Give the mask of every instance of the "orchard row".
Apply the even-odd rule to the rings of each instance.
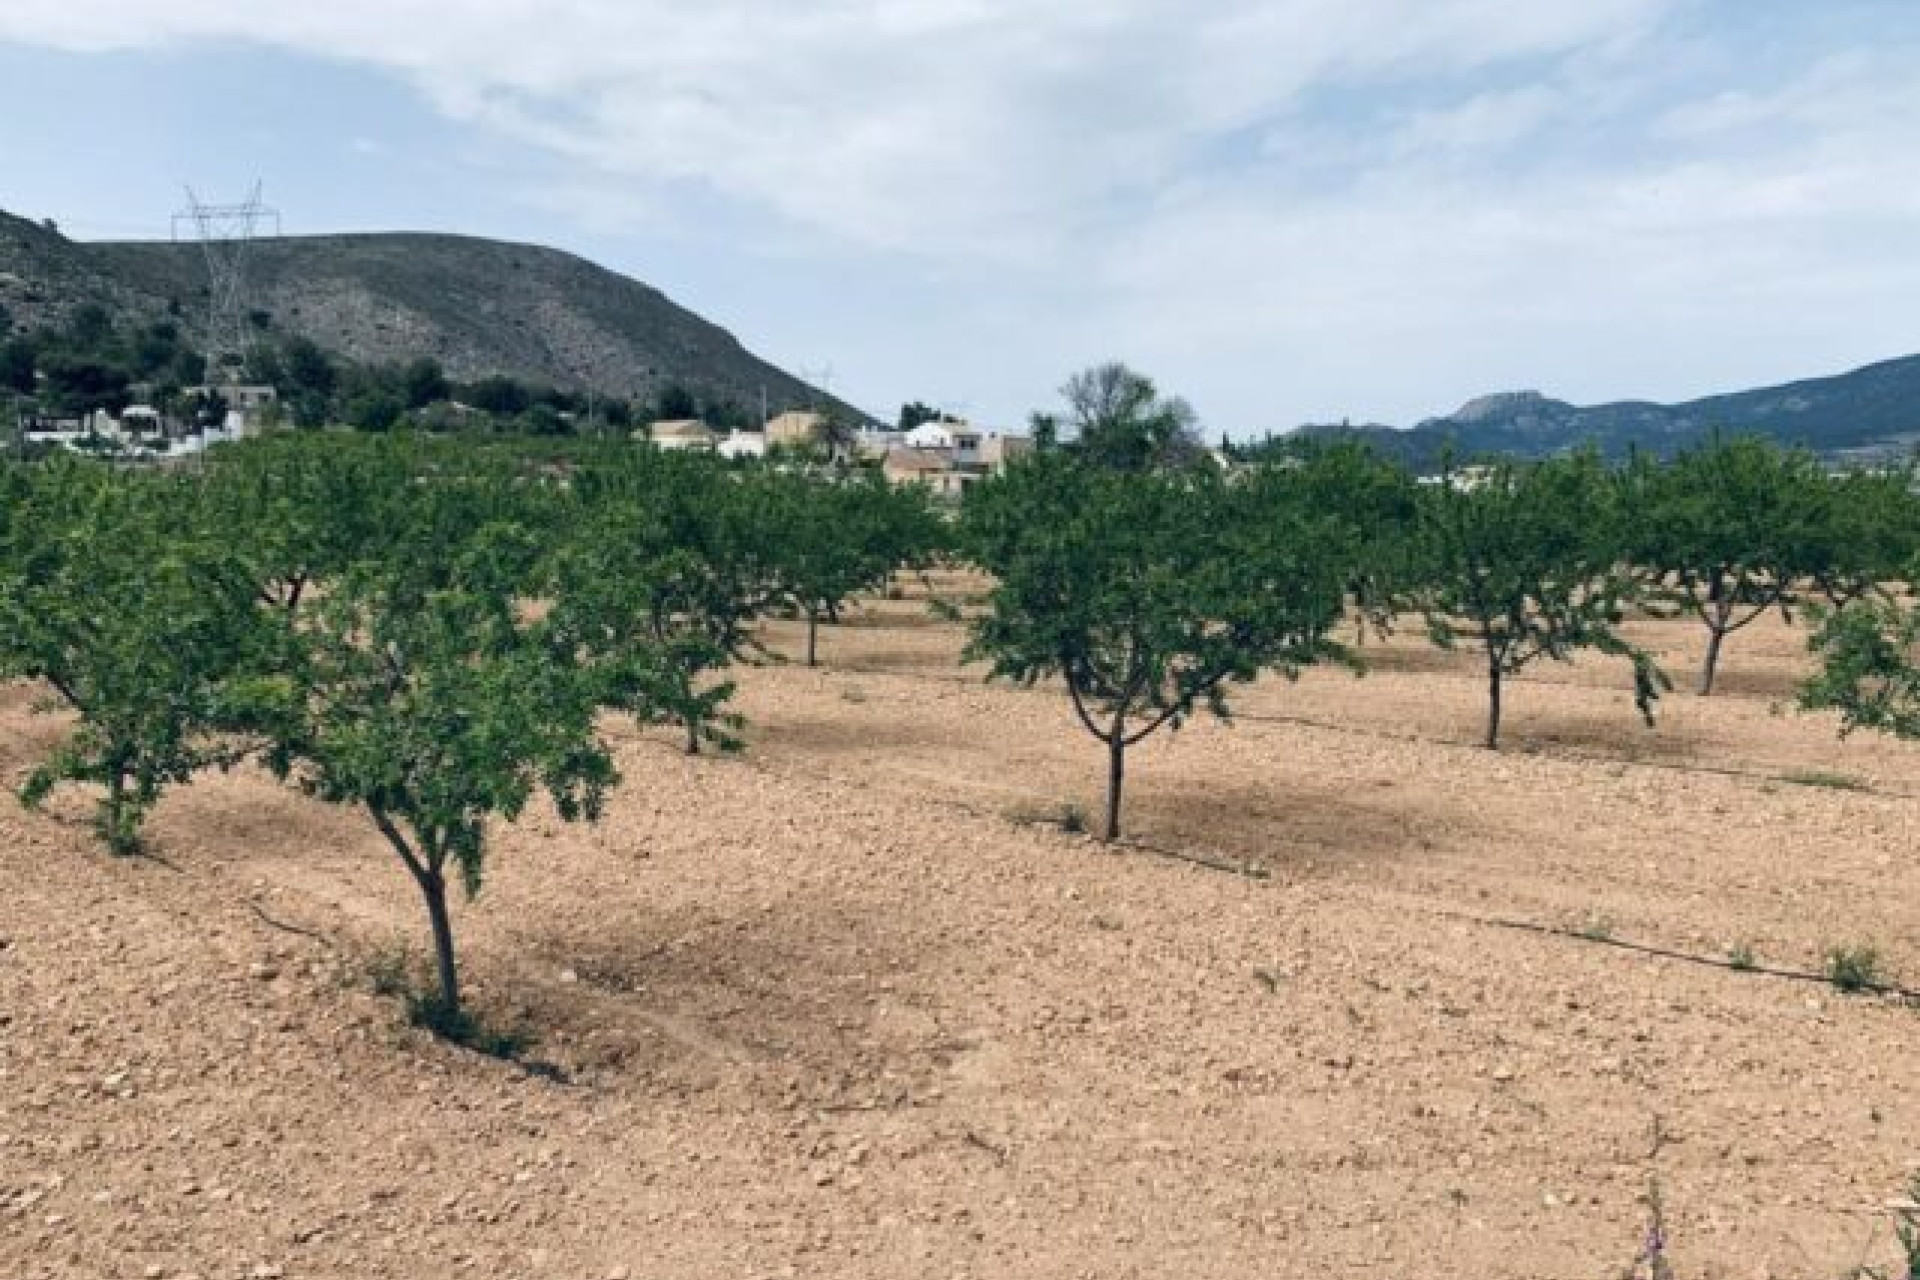
[[[1691,617],[1707,630],[1706,694],[1727,641],[1768,610],[1816,612],[1820,664],[1803,700],[1840,709],[1847,723],[1920,734],[1920,680],[1909,663],[1918,623],[1901,588],[1920,545],[1920,510],[1906,472],[1831,474],[1809,457],[1750,441],[1721,442],[1675,460],[1608,468],[1591,456],[1463,469],[1427,484],[1351,447],[1225,472],[1203,457],[1171,465],[1144,452],[1058,445],[971,489],[957,520],[938,513],[924,493],[831,467],[751,468],[628,446],[285,434],[219,450],[195,473],[122,470],[66,458],[0,470],[0,676],[38,681],[73,717],[73,733],[25,782],[30,805],[66,783],[97,789],[99,833],[118,852],[137,849],[141,822],[168,787],[251,760],[316,799],[361,810],[420,888],[434,933],[440,1025],[463,1026],[447,889],[480,889],[488,831],[544,791],[567,819],[595,817],[618,776],[598,727],[608,711],[678,728],[689,751],[738,746],[730,666],[767,659],[758,622],[774,614],[804,619],[811,665],[821,624],[901,570],[954,559],[990,576],[984,607],[970,608],[968,654],[1003,679],[1057,683],[1108,757],[1106,835],[1119,836],[1127,749],[1202,710],[1225,716],[1233,685],[1326,662],[1355,664],[1348,636],[1409,623],[1485,659],[1488,747],[1499,745],[1502,683],[1529,664],[1589,650],[1616,658],[1649,719],[1670,677],[1622,628],[1630,613]]]

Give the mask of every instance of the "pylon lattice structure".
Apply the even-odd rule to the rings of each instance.
[[[262,203],[262,184],[256,181],[245,203],[219,205],[203,202],[191,187],[187,187],[188,207],[173,215],[172,228],[174,241],[181,241],[183,225],[192,224],[202,247],[208,271],[209,303],[206,348],[209,383],[237,383],[243,378],[250,341],[250,325],[247,268],[250,247],[262,229],[270,226],[272,236],[281,235],[280,212]]]

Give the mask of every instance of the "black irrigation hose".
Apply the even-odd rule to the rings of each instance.
[[[1794,782],[1791,778],[1742,768],[1602,755],[1561,754],[1536,751],[1502,752],[1516,758],[1540,758],[1568,764],[1603,764],[1736,779],[1764,783]],[[1314,719],[1310,717],[1243,711],[1234,711],[1228,722],[1296,726],[1402,743],[1485,750],[1480,740],[1432,737]],[[960,676],[940,676],[882,667],[867,667],[823,663],[815,669],[830,673],[871,675],[931,684],[946,684],[975,688],[987,688],[987,682]],[[1884,798],[1920,800],[1920,794],[1877,787],[1846,788]]]
[[[1569,939],[1674,961],[1737,972],[1830,986],[1840,985],[1832,975],[1802,970],[1785,969],[1680,951],[1616,938],[1591,931],[1574,930],[1527,921],[1481,916],[1439,909],[1427,909],[1427,913],[1442,918],[1494,928]],[[1895,984],[1867,980],[1856,983],[1857,991],[1898,997],[1906,1002],[1920,1002],[1920,991]]]
[[[1578,941],[1643,955],[1732,972],[1828,986],[1840,986],[1831,974],[1781,968],[1688,952],[1608,936],[1589,930],[1583,931],[1522,920],[1481,916],[1439,908],[1416,908],[1426,915],[1485,927]],[[1271,880],[1271,871],[1252,862],[1238,863],[1209,853],[1166,846],[1129,838],[1108,843],[1108,848],[1141,852],[1218,872],[1263,882]],[[739,761],[765,775],[790,780],[845,783],[845,779],[829,773],[776,768],[754,761]],[[1857,983],[1857,992],[1896,997],[1909,1004],[1920,1005],[1920,990],[1897,984],[1867,980]],[[957,798],[939,798],[932,802],[976,818],[999,819],[1006,817]],[[1061,825],[1056,819],[1047,825]]]

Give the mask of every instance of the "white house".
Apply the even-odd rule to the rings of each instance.
[[[739,430],[734,430],[716,446],[715,451],[721,456],[730,460],[745,458],[765,458],[769,442],[765,433]]]
[[[956,424],[935,421],[921,424],[908,431],[899,443],[910,449],[947,451],[954,448],[954,429]]]
[[[695,419],[655,421],[638,433],[661,450],[714,450],[720,441],[719,434],[702,421]]]

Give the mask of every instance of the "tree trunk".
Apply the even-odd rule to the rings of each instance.
[[[126,818],[126,770],[116,767],[109,782],[108,795],[104,805],[104,829],[101,833],[111,853],[120,856],[130,855],[136,851],[137,845]]]
[[[807,622],[806,665],[811,668],[817,666],[817,647],[818,609],[810,605],[807,610]]]
[[[701,751],[700,737],[698,730],[698,722],[696,718],[690,716],[685,720],[686,734],[686,754],[693,756],[699,755]]]
[[[1719,659],[1726,632],[1719,626],[1709,622],[1710,637],[1703,668],[1699,692],[1702,697],[1710,696],[1713,691]]]
[[[1502,673],[1499,659],[1490,654],[1488,669],[1489,708],[1485,746],[1489,750],[1498,751],[1502,711]]]
[[[447,1015],[457,1015],[462,1009],[451,925],[447,907],[445,879],[439,871],[434,870],[417,879],[427,906],[432,928],[442,1010]]]
[[[1121,807],[1124,784],[1124,765],[1125,741],[1123,731],[1118,726],[1108,740],[1109,760],[1105,830],[1104,840],[1111,843],[1121,838]]]

